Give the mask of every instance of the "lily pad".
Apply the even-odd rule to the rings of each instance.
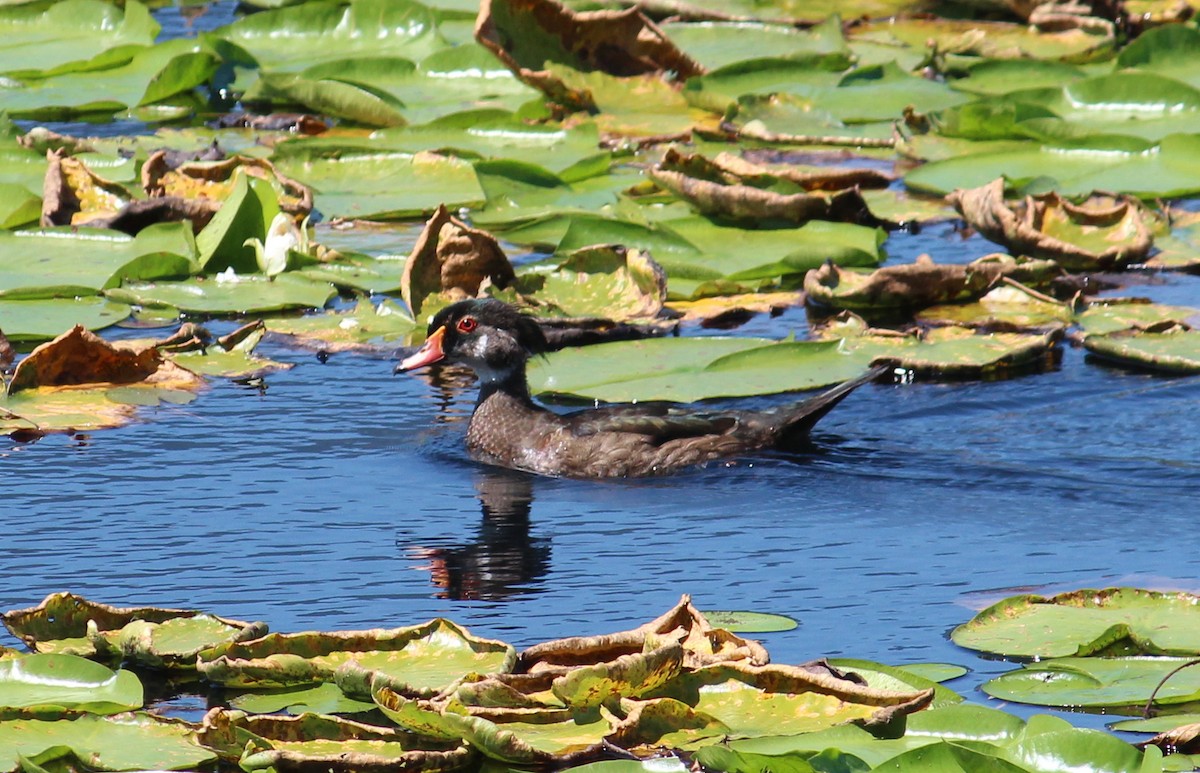
[[[525,266],[518,273],[512,292],[540,313],[545,312],[568,317],[595,317],[618,320],[655,319],[662,310],[666,296],[667,277],[664,271],[647,253],[618,246],[597,246],[577,249],[565,260],[555,259]],[[489,290],[491,296],[503,298],[507,294]]]
[[[92,331],[103,329],[123,320],[129,316],[131,309],[128,305],[112,301],[99,296],[68,298],[54,298],[31,300],[0,300],[0,329],[10,341],[38,341],[51,339],[77,323]]]
[[[1122,365],[1174,373],[1191,373],[1200,372],[1200,330],[1179,329],[1167,332],[1130,331],[1104,335],[1089,335],[1084,338],[1084,347],[1093,354]]]
[[[0,232],[0,297],[7,299],[22,299],[85,296],[95,295],[124,281],[149,280],[186,277],[194,270],[194,242],[182,223],[151,226],[134,238],[115,231],[93,230],[76,233],[69,229],[48,229],[25,232]]]
[[[980,689],[998,699],[1041,705],[1094,709],[1141,709],[1154,692],[1154,705],[1178,705],[1200,700],[1200,673],[1194,668],[1181,669],[1159,686],[1172,671],[1189,662],[1189,658],[1136,656],[1111,658],[1079,657],[1061,657],[1027,665],[1016,671],[1009,672],[984,683]]]
[[[553,2],[513,2],[509,0],[487,0],[481,4],[475,30],[476,39],[529,85],[542,91],[552,100],[570,108],[585,109],[595,106],[594,96],[589,90],[572,88],[547,67],[548,62],[583,72],[597,71],[623,77],[648,74],[668,76],[683,80],[702,72],[702,68],[674,45],[659,28],[636,8],[614,11],[596,11],[579,13]]]
[[[238,763],[243,770],[280,769],[299,771],[358,770],[376,772],[415,769],[430,771],[456,770],[469,764],[475,756],[465,745],[440,744],[392,729],[368,725],[341,718],[308,714],[295,717],[254,716],[238,711],[213,709],[205,717],[198,736],[205,745],[217,750],[224,759]]]
[[[974,303],[938,305],[924,309],[916,314],[916,320],[933,325],[955,325],[986,330],[1019,330],[1024,332],[1058,330],[1065,328],[1074,318],[1070,305],[1039,294],[1032,293],[1021,287],[1005,285],[995,288]]]
[[[131,282],[105,292],[109,298],[130,304],[172,307],[179,310],[213,314],[246,314],[287,309],[322,308],[337,294],[335,288],[327,282],[315,281],[288,272],[271,279],[256,274],[238,275],[229,269],[214,276],[194,278],[177,282]]]
[[[376,710],[376,703],[349,698],[334,683],[323,683],[315,687],[305,687],[259,692],[244,693],[230,699],[229,704],[231,708],[253,714],[268,714],[283,711],[296,715],[305,713],[328,714],[348,714],[361,713]]]
[[[1136,299],[1124,300],[1100,298],[1092,301],[1075,319],[1086,335],[1105,335],[1133,329],[1144,331],[1169,329],[1181,326],[1188,327],[1189,321],[1200,322],[1200,309],[1188,307],[1151,303]]]
[[[135,0],[122,7],[94,0],[66,0],[48,6],[26,5],[7,5],[0,14],[0,37],[4,42],[0,47],[0,72],[19,77],[59,69],[67,69],[72,63],[79,64],[106,50],[125,45],[147,46],[153,43],[159,29],[146,7]]]
[[[1024,280],[1051,277],[1060,271],[1052,261],[1034,261],[1002,255],[987,256],[967,264],[936,264],[925,254],[918,257],[914,263],[883,267],[868,274],[839,268],[836,264],[828,263],[808,273],[805,278],[805,290],[810,301],[823,306],[860,311],[872,311],[922,308],[933,304],[981,297],[1003,277],[1008,276]]]
[[[377,305],[363,298],[351,309],[326,312],[322,314],[299,317],[268,318],[266,322],[269,331],[289,338],[292,342],[329,351],[351,351],[364,348],[374,351],[386,343],[409,343],[411,337],[418,333],[418,326],[405,309],[391,299],[385,299]]]
[[[815,673],[799,668],[776,666],[753,667],[729,663],[707,666],[681,675],[649,696],[674,698],[723,723],[730,729],[729,737],[736,738],[804,733],[851,721],[872,725],[885,724],[894,718],[924,708],[933,698],[933,690],[897,691],[876,689],[821,673]]]
[[[1049,597],[1025,595],[1008,598],[982,611],[952,633],[952,640],[961,646],[1007,656],[1024,657],[1049,657],[1082,656],[1112,652],[1157,655],[1178,655],[1200,653],[1200,612],[1197,608],[1197,596],[1185,593],[1165,593],[1129,588],[1111,588],[1103,590],[1080,590]]]
[[[143,713],[134,713],[105,717],[87,715],[58,719],[17,718],[0,720],[0,766],[7,770],[17,769],[23,758],[32,758],[48,750],[70,749],[78,760],[86,761],[87,767],[98,770],[190,770],[212,763],[216,757],[212,751],[199,745],[192,736],[194,731],[188,723]]]
[[[354,668],[360,671],[380,671],[388,676],[393,686],[404,685],[413,695],[432,695],[466,673],[485,673],[511,670],[516,655],[512,647],[501,642],[473,637],[463,629],[442,618],[405,628],[356,632],[273,634],[254,641],[236,644],[217,657],[201,654],[197,667],[204,678],[227,686],[244,687],[288,687],[333,680],[339,669]]]
[[[782,342],[749,338],[669,338],[604,344],[552,353],[542,362],[530,363],[530,387],[535,393],[618,402],[654,400],[689,402],[710,398],[769,394],[828,386],[858,375],[867,367],[869,356],[846,355],[837,342]]]
[[[1023,204],[1009,205],[1004,199],[1004,180],[998,179],[984,187],[968,190],[960,190],[951,195],[951,200],[969,224],[987,238],[1003,245],[1015,254],[1054,260],[1068,270],[1102,270],[1142,261],[1147,257],[1154,241],[1140,206],[1134,200],[1099,197],[1082,205],[1073,204],[1052,193],[1044,197],[1029,197]]]
[[[455,301],[478,296],[484,282],[502,289],[515,279],[512,265],[494,237],[488,233],[471,227],[450,215],[445,206],[440,204],[425,226],[406,263],[401,281],[402,296],[415,318],[420,318],[423,307],[433,299],[439,308]]]
[[[706,620],[715,628],[720,628],[735,633],[769,633],[789,631],[798,627],[799,623],[796,619],[782,615],[751,611],[709,611],[703,613]]]
[[[284,173],[303,180],[316,190],[315,205],[327,218],[380,220],[412,218],[431,214],[440,204],[452,208],[482,204],[485,198],[474,171],[469,162],[437,154],[423,152],[350,155],[336,159],[281,159],[279,166]]]
[[[115,661],[127,658],[145,667],[194,669],[196,655],[200,650],[219,649],[234,641],[256,638],[266,632],[266,625],[227,619],[192,610],[148,607],[115,607],[91,601],[69,593],[56,593],[49,596],[37,607],[5,613],[2,617],[5,626],[36,652],[72,654]]]
[[[13,659],[0,660],[0,704],[8,708],[73,710],[99,714],[113,714],[139,708],[143,702],[142,682],[131,672],[122,670],[115,672],[105,666],[74,655],[45,653],[29,655]]]

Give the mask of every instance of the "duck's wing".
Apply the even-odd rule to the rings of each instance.
[[[725,414],[710,414],[682,411],[666,403],[631,406],[619,406],[581,411],[568,417],[569,425],[574,435],[581,437],[610,433],[636,434],[645,436],[650,443],[657,445],[672,440],[691,437],[728,434],[740,423],[735,415]]]

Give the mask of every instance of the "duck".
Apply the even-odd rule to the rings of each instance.
[[[753,452],[793,447],[807,436],[813,426],[856,388],[882,376],[889,368],[881,365],[812,397],[768,410],[707,410],[663,402],[613,405],[560,414],[536,403],[530,395],[526,373],[528,360],[550,350],[546,336],[536,319],[497,299],[469,299],[446,306],[431,319],[424,345],[393,368],[395,373],[406,373],[442,362],[460,364],[475,371],[480,392],[465,435],[469,453],[480,462],[547,476],[577,478],[611,478],[660,476]]]

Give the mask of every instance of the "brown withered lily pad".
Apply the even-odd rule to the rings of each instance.
[[[704,617],[691,603],[690,596],[684,595],[677,605],[660,617],[634,630],[600,636],[564,638],[535,645],[521,652],[516,669],[517,673],[564,672],[573,667],[615,660],[620,656],[645,651],[647,642],[659,646],[669,642],[678,642],[684,649],[684,666],[689,668],[729,661],[744,661],[758,666],[770,661],[766,650],[756,641],[743,639],[723,629],[713,628]]]
[[[403,685],[407,694],[428,696],[435,694],[466,674],[510,671],[516,657],[513,647],[502,642],[475,637],[452,622],[439,618],[426,623],[397,629],[342,632],[313,632],[290,634],[273,634],[260,639],[235,645],[218,657],[201,656],[197,668],[207,680],[229,686],[244,687],[287,687],[334,680],[341,669],[365,672],[379,671],[386,674],[392,686]]]
[[[167,151],[157,151],[148,158],[142,167],[141,182],[147,196],[153,198],[165,197],[193,200],[215,213],[233,190],[236,180],[235,171],[240,170],[245,174],[268,181],[276,192],[280,209],[296,218],[310,214],[313,206],[313,193],[308,186],[282,174],[268,160],[237,155],[217,161],[189,161],[172,167]]]
[[[875,221],[857,188],[836,191],[810,193],[794,182],[770,174],[737,175],[697,154],[686,155],[670,148],[660,163],[646,172],[650,179],[705,214],[746,221],[773,221],[802,224],[812,220],[828,220],[867,223]]]
[[[1172,729],[1159,733],[1151,738],[1138,744],[1142,748],[1153,745],[1162,749],[1164,754],[1195,754],[1200,753],[1200,723],[1188,723]]]
[[[575,12],[552,0],[483,0],[476,20],[475,38],[527,84],[544,92],[552,101],[571,109],[590,109],[594,107],[592,95],[585,90],[572,88],[545,68],[547,64],[565,65],[581,72],[601,72],[620,77],[667,74],[680,81],[703,72],[703,68],[674,45],[661,30],[636,7],[615,11]]]
[[[47,168],[44,179],[41,225],[45,226],[78,224],[114,215],[131,201],[133,197],[123,186],[96,175],[85,163],[58,150],[47,151]]]
[[[807,191],[836,191],[854,187],[867,188],[887,188],[893,180],[893,176],[877,169],[861,166],[843,166],[823,164],[794,164],[787,161],[793,155],[759,151],[750,153],[751,159],[725,152],[718,154],[709,161],[713,166],[742,180],[777,178],[795,183]],[[816,158],[818,154],[811,154],[800,158]]]
[[[337,717],[312,714],[290,717],[267,715],[248,715],[243,712],[216,708],[206,713],[197,737],[203,745],[216,751],[222,759],[247,771],[270,769],[318,773],[352,771],[425,771],[429,773],[462,769],[476,759],[477,754],[463,743],[444,743],[394,729],[365,724]]]
[[[444,205],[440,205],[427,222],[405,266],[401,281],[401,294],[416,319],[433,295],[438,298],[437,306],[478,296],[485,283],[503,289],[515,279],[513,267],[492,234],[471,227],[451,216]]]
[[[203,650],[222,650],[233,642],[256,638],[266,633],[268,627],[262,622],[251,623],[223,618],[195,610],[148,607],[116,607],[91,601],[70,593],[54,593],[36,607],[8,612],[1,617],[7,629],[35,652],[73,654],[114,663],[126,658],[146,667],[194,670],[197,653]]]
[[[822,306],[859,311],[917,309],[941,303],[969,300],[981,297],[1003,277],[1011,277],[1034,284],[1042,284],[1062,272],[1053,261],[1033,260],[998,254],[984,257],[967,264],[936,264],[926,255],[919,256],[914,263],[885,267],[866,273],[841,268],[831,261],[805,274],[804,287],[809,301]]]
[[[92,384],[128,384],[146,381],[158,372],[163,364],[162,355],[153,347],[135,349],[113,345],[81,326],[77,326],[55,339],[39,346],[19,363],[6,389],[9,395],[29,388]]]
[[[1004,179],[999,179],[978,188],[955,190],[948,198],[970,226],[987,238],[1005,246],[1011,253],[1054,260],[1069,271],[1101,270],[1122,267],[1145,260],[1153,245],[1153,235],[1146,223],[1147,215],[1140,204],[1131,198],[1095,195],[1082,204],[1075,204],[1052,193],[1041,196],[1027,196],[1022,202],[1010,203],[1004,199]]]

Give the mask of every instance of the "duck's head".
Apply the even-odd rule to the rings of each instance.
[[[465,365],[472,368],[484,383],[505,381],[516,372],[522,371],[529,356],[544,353],[547,349],[546,339],[538,323],[506,303],[492,299],[459,301],[439,311],[430,322],[426,341],[417,352],[406,358],[395,369],[396,373],[409,371],[443,361]]]

